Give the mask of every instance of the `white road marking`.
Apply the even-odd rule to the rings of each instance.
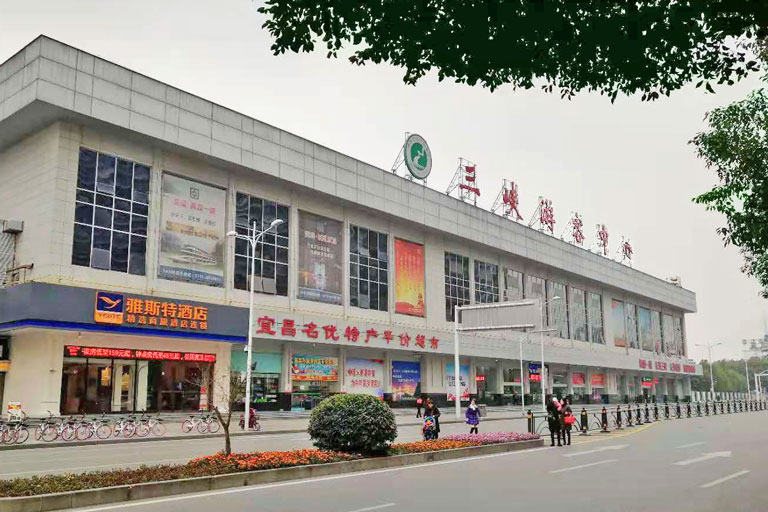
[[[349,512],[368,512],[376,510],[378,510],[391,507],[396,505],[396,503],[388,503],[380,505],[357,509]]]
[[[384,473],[403,471],[441,465],[460,463],[466,463],[478,460],[508,456],[522,455],[551,449],[547,447],[542,447],[532,449],[472,457],[461,458],[392,468],[347,473],[338,475],[289,481],[271,484],[239,487],[235,488],[199,493],[179,495],[165,498],[153,499],[88,508],[78,509],[84,512],[95,512],[103,510],[110,510],[140,506],[150,503],[154,504],[194,499],[198,499],[202,497],[215,496],[246,492],[252,492],[274,488],[309,484],[319,482],[376,475]]]
[[[674,465],[682,466],[686,466],[692,464],[706,461],[711,459],[718,458],[723,458],[730,457],[732,452],[730,451],[724,451],[720,452],[713,452],[707,453],[699,457],[694,458],[686,460],[675,462]]]
[[[623,445],[614,445],[597,448],[590,450],[576,452],[572,452],[564,455],[564,457],[572,457],[584,455],[606,451],[613,450],[613,451],[623,449],[630,445],[625,444]]]
[[[690,447],[697,446],[705,444],[705,442],[695,442],[697,443],[693,443],[682,445],[675,448],[679,449],[688,448]]]
[[[715,486],[730,480],[750,473],[750,470],[744,470],[737,472],[714,481],[701,485],[700,488],[707,488]]]
[[[556,470],[550,471],[551,474],[553,474],[570,471],[600,465],[611,463],[618,461],[615,459],[610,459],[573,467],[563,468]]]

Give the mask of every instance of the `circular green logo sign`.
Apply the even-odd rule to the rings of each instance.
[[[416,134],[411,134],[406,141],[404,149],[404,158],[406,166],[413,177],[419,179],[426,179],[431,172],[432,162],[431,152],[424,138]]]

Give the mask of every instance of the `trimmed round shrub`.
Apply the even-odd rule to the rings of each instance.
[[[372,454],[385,452],[389,444],[395,440],[397,435],[397,428],[394,414],[387,404],[374,396],[357,394],[340,394],[325,399],[312,410],[308,430],[315,446],[321,449],[351,453]]]

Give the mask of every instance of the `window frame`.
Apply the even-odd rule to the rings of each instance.
[[[474,300],[476,304],[498,303],[500,297],[499,274],[499,265],[475,259],[474,262],[474,275],[473,279],[474,287]],[[487,281],[489,269],[493,271],[490,284]],[[484,279],[480,280],[481,276]]]
[[[282,218],[282,222],[275,231],[263,235],[257,245],[255,263],[256,286],[254,292],[266,295],[285,297],[289,296],[289,285],[291,261],[290,256],[290,206],[270,199],[256,196],[246,192],[235,191],[235,212],[234,217],[235,231],[239,234],[250,238],[253,231],[253,220],[260,221],[260,227],[257,227],[257,232],[266,229],[275,218]],[[250,290],[251,256],[250,242],[236,238],[232,254],[233,289],[246,291]],[[264,274],[265,268],[272,268],[271,274],[274,284],[274,292],[266,289],[264,281],[269,277]],[[247,224],[243,223],[240,199],[241,195],[247,199]],[[254,217],[256,202],[260,203],[259,218]],[[268,207],[274,207],[274,215],[268,213]],[[284,269],[284,273],[279,275],[280,269]],[[240,274],[244,269],[244,279]],[[286,215],[282,217],[281,210]]]
[[[71,261],[72,265],[141,276],[147,276],[147,243],[150,227],[149,217],[152,171],[152,166],[117,154],[101,151],[83,145],[78,148],[78,166],[75,187],[75,207]],[[108,251],[108,265],[94,265],[94,250]],[[121,173],[124,180],[126,169],[120,164],[130,164],[130,173],[128,189],[130,198],[118,192],[126,190],[126,184],[120,185]],[[116,253],[116,241],[124,239],[125,248]],[[92,170],[84,167],[91,164],[84,161],[89,153],[93,154]],[[88,255],[86,264],[84,246],[86,236],[88,236]],[[111,167],[100,167],[103,161],[113,160]],[[110,248],[97,247],[97,236],[103,237],[99,244]]]
[[[444,251],[444,277],[445,293],[446,315],[446,321],[452,322],[455,321],[455,305],[463,306],[471,303],[471,290],[470,257],[448,251]],[[458,264],[466,272],[461,275],[455,275],[451,271],[452,262]],[[451,294],[452,290],[461,291],[462,297],[457,296],[460,294]]]
[[[374,311],[389,312],[390,256],[389,244],[391,235],[350,223],[349,228],[349,306]],[[367,232],[366,239],[368,243],[368,255],[362,254],[359,247],[361,229]],[[360,284],[364,281],[367,285],[368,307],[361,304],[362,293]],[[371,256],[371,234],[376,234],[376,257]],[[371,307],[372,284],[376,284],[376,308]],[[386,259],[379,258],[382,245],[382,236],[384,241]],[[376,270],[376,281],[370,278],[374,269]],[[361,270],[364,266],[366,270],[366,278],[362,277]],[[357,297],[353,297],[353,292],[356,288]],[[381,279],[382,270],[385,274],[384,280]],[[374,259],[376,264],[372,264]]]

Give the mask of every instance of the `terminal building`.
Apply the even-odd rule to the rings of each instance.
[[[395,405],[412,406],[416,396],[432,397],[441,405],[453,399],[454,306],[528,299],[540,299],[548,331],[544,336],[505,331],[460,334],[461,400],[474,396],[487,405],[540,401],[540,391],[571,396],[575,403],[611,403],[637,399],[681,401],[691,396],[690,378],[702,369],[688,359],[685,314],[696,311],[695,294],[688,290],[404,178],[41,35],[0,67],[0,300],[0,394],[3,410],[18,406],[30,415],[140,411],[196,411],[227,402],[230,372],[244,372],[250,277],[254,283],[253,390],[257,408],[268,410],[305,408],[334,393],[370,393]],[[269,228],[277,218],[283,222],[263,234],[252,254],[249,242],[226,235],[232,231],[248,236]]]

